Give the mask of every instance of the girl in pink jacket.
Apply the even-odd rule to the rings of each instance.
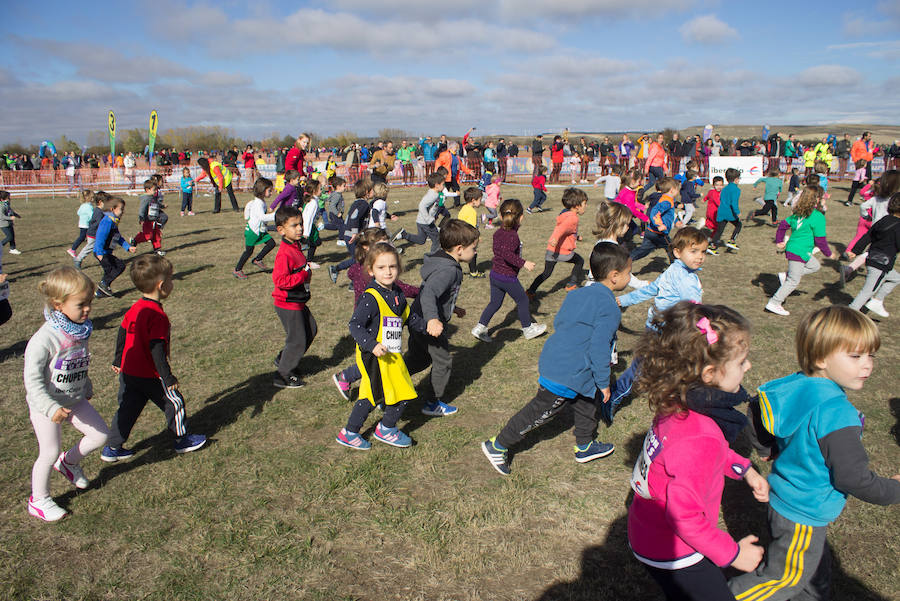
[[[724,306],[704,305],[683,301],[657,315],[635,352],[641,363],[637,386],[656,413],[633,471],[631,485],[635,493],[628,515],[628,540],[634,554],[664,591],[667,599],[733,600],[721,568],[731,566],[746,572],[756,569],[764,554],[754,534],[737,541],[717,526],[725,477],[746,480],[758,502],[768,502],[768,482],[751,467],[750,461],[731,450],[729,444],[747,424],[747,417],[736,408],[750,397],[740,384],[748,368],[749,324],[741,315]]]

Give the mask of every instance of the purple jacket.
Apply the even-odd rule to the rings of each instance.
[[[502,228],[495,231],[493,238],[493,257],[491,274],[505,280],[516,279],[520,270],[526,261],[521,257],[522,245],[516,229],[508,229]]]
[[[269,207],[270,211],[275,211],[280,205],[288,206],[293,204],[294,199],[297,195],[297,188],[289,183],[286,182],[282,191]]]

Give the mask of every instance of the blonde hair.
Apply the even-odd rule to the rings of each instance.
[[[806,187],[801,193],[793,208],[793,214],[803,218],[808,217],[817,208],[819,201],[819,197],[817,191],[811,187]]]
[[[595,226],[592,233],[604,239],[611,239],[618,238],[627,228],[631,221],[632,215],[630,210],[622,204],[616,202],[608,203],[602,201],[598,208],[595,220]]]
[[[847,306],[832,305],[815,311],[805,316],[798,327],[795,340],[798,362],[804,374],[811,375],[819,369],[818,364],[834,352],[841,351],[859,351],[865,353],[873,353],[881,347],[880,334],[876,325],[869,317]]]
[[[87,189],[83,189],[81,192],[82,203],[93,203],[94,199],[94,191]]]
[[[373,184],[373,193],[375,198],[386,199],[389,193],[389,189],[386,183],[380,181]]]
[[[47,309],[54,310],[56,306],[65,302],[68,297],[74,294],[89,293],[94,294],[96,288],[94,282],[82,272],[70,266],[56,268],[49,272],[45,279],[38,284],[38,290],[44,298],[44,303]]]

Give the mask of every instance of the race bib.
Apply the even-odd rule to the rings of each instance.
[[[51,383],[55,388],[57,393],[61,393],[70,396],[78,396],[86,385],[90,360],[90,353],[79,356],[60,356],[51,367]]]
[[[151,202],[148,206],[148,213],[147,211],[148,220],[154,220],[158,217],[159,213],[159,204]]]
[[[652,428],[651,428],[646,435],[642,445],[642,449],[634,467],[630,484],[635,493],[646,499],[651,499],[648,479],[650,467],[653,461],[662,450],[663,446],[656,436]]]
[[[402,318],[393,316],[382,316],[382,338],[381,342],[390,353],[401,353],[402,341],[403,322]]]

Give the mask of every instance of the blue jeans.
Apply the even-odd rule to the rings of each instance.
[[[632,251],[631,256],[632,261],[640,259],[644,257],[657,248],[662,248],[668,251],[669,245],[669,240],[666,235],[657,233],[647,229],[644,234],[643,241],[639,247]]]
[[[532,210],[536,208],[540,208],[547,198],[546,194],[543,190],[534,188],[534,197],[532,202],[529,206],[528,209]]]
[[[665,177],[664,171],[662,167],[657,167],[653,166],[649,168],[647,184],[645,189],[648,189],[653,186],[656,181]]]
[[[192,202],[193,192],[184,192],[183,190],[182,195],[181,212],[188,211],[192,211]]]

